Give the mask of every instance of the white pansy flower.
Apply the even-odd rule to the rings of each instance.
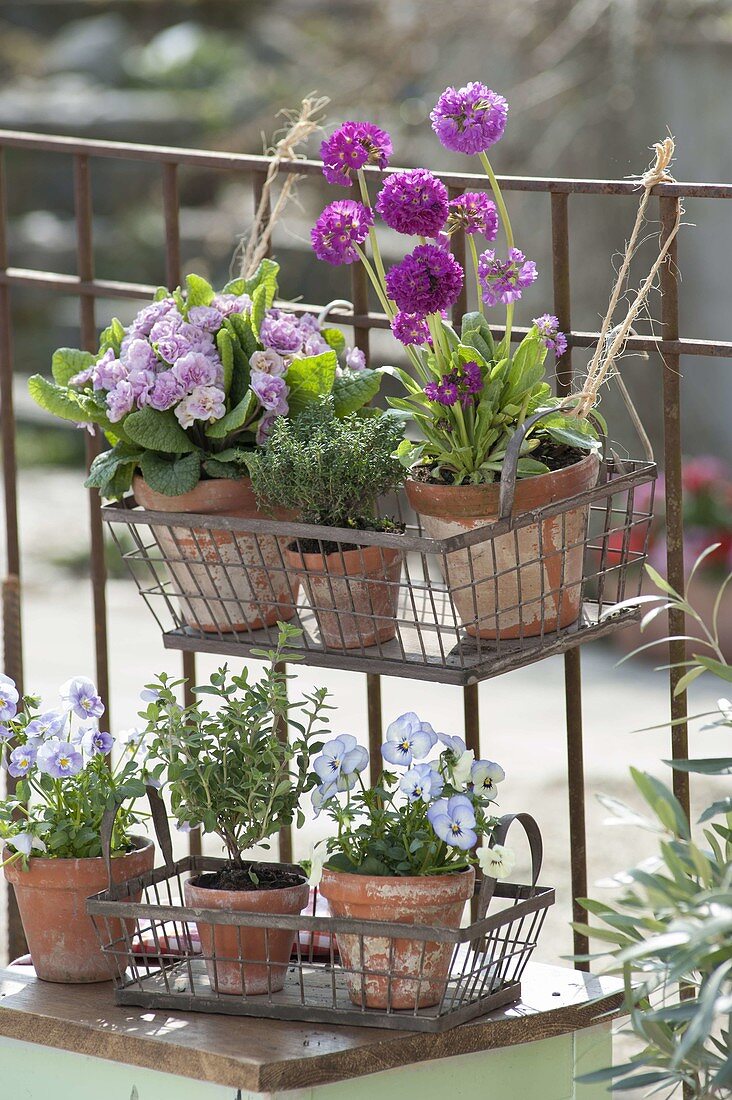
[[[310,860],[310,872],[308,880],[308,884],[311,889],[316,888],[320,883],[322,876],[325,859],[327,858],[327,840],[321,840],[313,845]]]
[[[515,855],[513,850],[502,845],[496,845],[492,847],[482,846],[477,853],[477,860],[483,874],[487,877],[498,879],[505,879],[509,877],[515,864]]]
[[[456,764],[451,769],[451,774],[453,782],[456,787],[460,787],[466,784],[470,776],[474,760],[474,751],[469,749],[462,753]]]

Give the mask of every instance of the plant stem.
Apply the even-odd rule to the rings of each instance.
[[[505,233],[509,252],[514,246],[514,240],[513,233],[506,205],[498,182],[485,152],[483,150],[479,155],[490,182],[493,193],[499,210]]]
[[[354,247],[358,253],[373,286],[386,313],[390,320],[394,317],[394,309],[393,305],[386,297],[373,266],[361,246],[354,244]]]
[[[385,270],[379,247],[375,229],[372,225],[369,230],[369,239],[371,244],[374,261],[377,270],[385,293]],[[363,169],[359,169],[357,173],[362,200],[365,206],[370,210],[372,209],[369,193]]]
[[[484,304],[482,298],[481,287],[479,277],[479,263],[476,245],[472,234],[468,234],[467,238],[472,259],[474,273],[476,286],[477,298],[477,306],[480,313],[485,316]]]

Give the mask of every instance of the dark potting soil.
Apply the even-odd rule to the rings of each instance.
[[[542,462],[552,471],[560,470],[576,464],[586,457],[588,452],[563,444],[558,444],[548,440],[541,442],[537,448],[531,452],[530,457]],[[435,484],[453,484],[454,479],[449,471],[444,471],[440,477],[434,477],[431,467],[424,466],[415,468],[410,475],[417,481]],[[496,483],[501,479],[497,476]]]
[[[294,872],[286,871],[275,865],[254,862],[244,863],[241,867],[228,865],[215,872],[204,873],[197,878],[196,884],[204,889],[234,891],[274,890],[302,885],[305,880],[304,876]],[[249,874],[250,868],[257,877],[258,883],[254,883]]]

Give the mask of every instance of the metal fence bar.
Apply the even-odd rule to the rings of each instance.
[[[89,492],[90,561],[95,647],[96,676],[99,693],[106,707],[106,719],[110,724],[110,705],[106,594],[106,570],[104,550],[104,534],[101,516],[101,500],[98,490],[92,488]],[[87,156],[81,154],[74,156],[74,195],[77,241],[77,266],[79,278],[85,282],[94,278],[94,265],[92,229],[93,211],[90,164]],[[95,313],[95,298],[81,291],[79,297],[81,346],[87,351],[96,352],[98,348]],[[103,438],[100,428],[94,427],[94,434],[85,433],[85,445],[87,468],[101,451]]]
[[[663,407],[667,560],[668,582],[683,596],[685,588],[683,542],[682,459],[680,380],[680,364],[678,355],[665,355],[662,367]],[[672,755],[674,759],[688,758],[687,692],[676,693],[676,687],[686,669],[674,666],[686,660],[686,642],[676,639],[669,644],[669,682],[671,719],[679,724],[672,726]],[[672,339],[679,339],[679,300],[677,276],[677,240],[674,240],[660,275],[662,296],[661,319],[664,329]],[[663,239],[667,237],[676,222],[680,199],[663,197],[659,201]],[[673,790],[688,816],[690,808],[689,773],[673,770]],[[677,610],[669,610],[669,634],[680,637],[686,633],[684,613]]]
[[[584,921],[586,915],[576,899],[587,895],[587,871],[582,702],[581,651],[577,648],[565,652],[565,675],[568,796],[573,917],[575,921]],[[561,331],[571,330],[571,294],[568,196],[564,194],[551,194],[551,205],[554,307]],[[566,394],[571,390],[573,377],[572,360],[572,349],[570,345],[556,364],[557,394]],[[589,942],[586,936],[574,931],[573,938],[575,955],[586,955],[589,950]],[[588,962],[577,962],[580,969],[589,969]]]

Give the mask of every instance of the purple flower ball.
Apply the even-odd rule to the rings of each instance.
[[[184,396],[185,388],[172,370],[163,372],[156,377],[155,383],[148,396],[148,404],[157,411],[166,411],[178,403]]]
[[[116,387],[108,392],[106,400],[108,418],[110,422],[115,423],[123,419],[133,408],[135,404],[135,394],[132,384],[126,380],[121,380]]]
[[[156,381],[156,375],[154,371],[150,370],[132,370],[128,376],[127,380],[132,387],[136,406],[140,409],[149,403],[149,397]]]
[[[264,409],[276,415],[286,415],[288,411],[288,405],[287,400],[288,388],[283,378],[269,374],[253,371],[251,375],[251,389]]]
[[[545,314],[533,319],[533,323],[537,328],[547,349],[554,352],[557,357],[563,355],[567,349],[567,339],[565,335],[559,331],[559,323],[558,319],[555,315]]]
[[[329,137],[324,140],[321,146],[321,157],[323,161],[323,174],[329,183],[350,186],[354,175],[365,165],[375,165],[382,170],[386,167],[393,150],[390,135],[373,124],[365,122],[347,121]]]
[[[224,315],[219,309],[211,306],[195,306],[188,309],[188,318],[190,323],[209,332],[216,332],[222,326]]]
[[[177,309],[175,301],[172,297],[166,297],[159,301],[150,303],[139,312],[129,328],[129,335],[133,337],[148,336],[156,322],[170,312]]]
[[[172,372],[182,386],[185,391],[190,392],[197,387],[212,386],[217,380],[217,374],[216,367],[206,356],[199,352],[190,352],[175,363]]]
[[[303,334],[298,318],[292,314],[276,309],[270,309],[266,313],[260,327],[259,339],[264,348],[273,350],[280,355],[293,355],[301,350],[303,342]]]
[[[318,258],[333,265],[350,264],[358,260],[359,256],[355,246],[364,242],[373,223],[373,212],[362,203],[351,200],[337,200],[326,207],[321,214],[311,232],[312,246]]]
[[[520,299],[523,291],[537,279],[536,264],[532,261],[527,261],[520,249],[512,248],[506,261],[497,260],[494,250],[486,250],[479,259],[479,279],[481,284],[483,301],[489,306],[494,306],[500,303],[507,304]]]
[[[103,390],[110,391],[114,389],[118,383],[127,377],[127,368],[115,355],[114,350],[110,348],[105,352],[92,369],[92,383],[94,390]]]
[[[481,234],[489,241],[495,240],[498,232],[499,223],[496,205],[484,192],[466,192],[450,201],[448,228],[452,233],[461,226],[468,235]]]
[[[399,263],[391,268],[386,277],[387,292],[400,311],[424,316],[450,308],[458,298],[463,284],[463,270],[455,258],[439,246],[428,244],[418,246]]]
[[[508,103],[504,97],[492,91],[481,82],[472,82],[462,88],[448,87],[442,94],[430,116],[433,128],[443,146],[451,151],[474,155],[487,150],[503,136],[508,112]]]
[[[136,371],[155,370],[157,365],[157,358],[154,350],[150,344],[146,339],[136,338],[129,343],[124,354],[124,361],[129,371]]]
[[[387,178],[376,202],[376,209],[389,227],[402,234],[435,237],[441,232],[447,219],[449,206],[447,187],[429,171],[420,168],[415,170],[398,172]]]
[[[430,340],[429,326],[423,315],[399,311],[391,322],[391,328],[394,336],[404,345],[418,345],[427,344]]]

